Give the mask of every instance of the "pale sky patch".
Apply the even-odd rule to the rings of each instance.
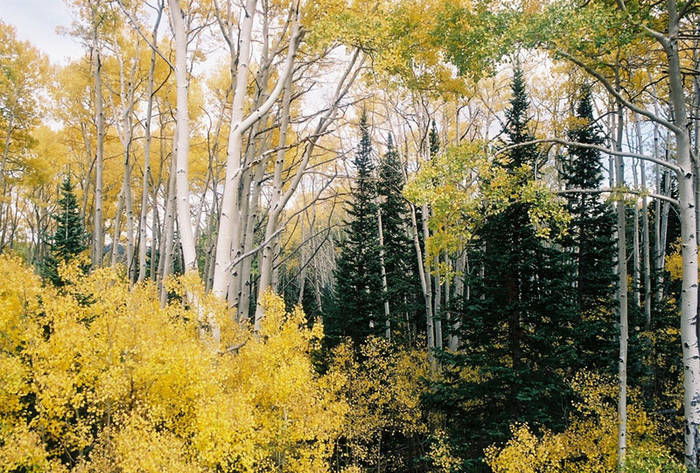
[[[70,28],[72,21],[70,11],[62,0],[0,0],[0,19],[16,28],[18,39],[29,41],[39,49],[48,55],[52,63],[65,64],[71,60],[80,57],[84,52],[82,46],[72,37],[57,33],[57,27]]]

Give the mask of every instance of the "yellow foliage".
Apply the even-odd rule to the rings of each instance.
[[[297,309],[288,314],[280,298],[269,294],[266,299],[266,318],[260,333],[254,334],[242,328],[230,334],[231,348],[215,346],[199,337],[198,312],[177,302],[161,309],[155,286],[146,283],[131,287],[117,270],[104,268],[85,276],[72,265],[60,269],[68,282],[61,293],[46,287],[17,259],[0,257],[0,274],[4,281],[0,295],[0,379],[0,471],[62,471],[110,473],[240,471],[329,472],[329,459],[350,407],[338,392],[345,385],[342,373],[317,374],[310,355],[318,345],[320,328],[308,329],[303,312]],[[216,319],[226,320],[226,311],[201,297],[205,310],[221,310]]]
[[[432,233],[427,243],[429,254],[434,255],[442,251],[455,252],[464,248],[487,217],[501,213],[515,202],[528,204],[529,223],[540,238],[551,238],[555,232],[564,232],[570,218],[563,205],[563,201],[543,181],[532,179],[533,170],[526,164],[511,171],[499,165],[509,158],[502,156],[493,156],[487,142],[473,141],[451,147],[424,163],[417,174],[408,184],[404,192],[408,199],[419,205],[430,205],[431,211],[430,225]]]
[[[437,471],[448,471],[457,461],[450,451],[445,438],[435,427],[437,419],[427,419],[421,407],[421,397],[426,391],[426,381],[433,376],[427,355],[424,351],[400,349],[384,338],[370,338],[357,351],[347,344],[340,345],[335,350],[329,374],[341,385],[345,403],[350,407],[335,456],[346,467],[345,472],[376,471],[380,466],[388,471],[401,471],[406,468],[407,452],[394,450],[387,440],[392,438],[423,439],[431,436],[435,437],[427,456]]]
[[[673,245],[673,251],[665,257],[666,269],[669,273],[671,279],[673,280],[680,281],[682,278],[683,267],[682,266],[682,258],[680,250],[680,245],[678,242]]]
[[[591,373],[580,373],[571,384],[582,400],[574,406],[575,411],[566,430],[560,434],[545,430],[536,435],[527,425],[512,425],[512,438],[502,447],[493,445],[485,450],[487,462],[495,473],[605,473],[616,470],[617,456],[617,419],[616,404],[617,388],[615,384]],[[627,470],[633,472],[682,472],[684,468],[672,459],[669,452],[663,445],[659,426],[645,410],[632,398],[628,404],[628,451]]]

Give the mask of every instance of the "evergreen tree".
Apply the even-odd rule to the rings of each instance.
[[[576,343],[579,349],[579,360],[581,367],[592,369],[616,369],[615,358],[605,354],[615,352],[616,337],[614,324],[615,316],[615,293],[616,277],[614,267],[616,258],[615,217],[612,207],[597,194],[582,192],[566,194],[568,210],[571,216],[568,233],[561,243],[570,256],[574,275],[576,312],[581,316],[577,326]],[[568,189],[599,189],[603,179],[603,165],[599,150],[580,147],[570,147],[568,157],[562,162],[562,177]],[[602,144],[603,140],[594,121],[590,91],[585,89],[576,108],[577,125],[568,132],[569,141],[590,144]]]
[[[42,271],[44,278],[50,280],[53,284],[61,286],[62,282],[57,271],[59,263],[68,261],[87,249],[88,238],[81,217],[73,186],[69,174],[63,181],[61,188],[61,197],[58,201],[57,213],[51,216],[56,223],[56,231],[48,242],[49,254],[44,261]]]
[[[438,132],[435,120],[432,121],[431,129],[429,133],[429,149],[431,158],[435,156],[439,151],[440,145],[440,141]]]
[[[436,386],[435,400],[449,415],[454,434],[461,438],[462,454],[473,462],[468,468],[478,470],[484,448],[492,443],[506,440],[510,434],[509,427],[514,422],[526,422],[533,426],[540,425],[555,429],[564,426],[569,389],[564,379],[577,355],[571,343],[573,311],[565,255],[550,241],[538,236],[530,221],[529,214],[530,204],[512,199],[508,206],[497,215],[488,218],[477,234],[482,245],[469,256],[477,275],[471,282],[472,293],[470,300],[466,301],[461,333],[464,349],[457,355],[444,354],[445,361],[462,368],[447,377],[448,383]],[[504,132],[507,137],[506,145],[516,145],[534,140],[529,130],[528,101],[521,70],[517,67],[512,84],[513,97],[506,113],[507,121]],[[519,186],[540,177],[539,171],[545,158],[534,144],[512,147],[507,160],[496,164],[520,179]],[[478,373],[466,381],[460,372],[466,367],[478,369]]]
[[[372,153],[369,128],[365,111],[363,112],[360,123],[361,138],[354,162],[357,174],[352,191],[352,198],[347,213],[351,220],[345,222],[347,226],[346,236],[341,245],[341,254],[337,263],[336,278],[336,309],[326,317],[325,329],[327,338],[330,345],[337,343],[341,337],[350,337],[358,346],[368,335],[378,335],[384,332],[385,326],[382,302],[382,293],[378,221],[377,188],[373,172]]]
[[[398,153],[393,144],[393,137],[389,135],[387,150],[379,164],[377,190],[379,197],[383,231],[385,268],[388,284],[386,298],[389,302],[393,337],[399,336],[403,341],[409,341],[411,328],[405,325],[407,320],[414,321],[421,306],[420,296],[421,288],[416,269],[415,248],[408,232],[409,226],[409,209],[405,199],[402,195],[404,180],[401,164]]]

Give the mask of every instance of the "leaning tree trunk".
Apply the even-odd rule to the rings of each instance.
[[[158,286],[160,291],[161,303],[164,306],[167,299],[167,290],[165,286],[165,281],[171,273],[172,269],[173,256],[176,197],[176,184],[175,186],[176,162],[174,156],[171,162],[165,204],[163,228],[160,247],[158,274]]]
[[[419,234],[419,230],[417,222],[415,206],[411,204],[411,217],[412,233],[416,255],[420,282],[424,298],[426,317],[426,328],[427,344],[429,352],[429,356],[432,357],[432,351],[435,346],[432,307],[432,297],[430,285],[430,275],[426,274],[426,270],[424,264],[425,259],[420,245]]]

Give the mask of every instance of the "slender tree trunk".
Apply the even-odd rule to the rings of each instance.
[[[297,305],[302,305],[303,301],[304,294],[306,282],[306,261],[305,252],[306,254],[305,246],[306,236],[305,231],[304,218],[303,214],[300,215],[301,225],[301,237],[300,258],[300,262],[301,268],[299,276],[299,288],[297,301]],[[372,323],[370,320],[370,327]]]
[[[467,251],[466,249],[457,257],[456,270],[457,274],[455,284],[455,298],[460,307],[464,307],[465,287],[465,281],[467,269]],[[457,319],[450,325],[450,334],[448,344],[449,349],[454,351],[459,348],[459,337],[458,332],[461,325],[459,320]]]
[[[380,249],[380,262],[382,282],[382,294],[384,298],[383,304],[385,320],[385,336],[387,340],[391,340],[391,326],[390,309],[388,293],[388,286],[385,262],[383,227],[381,207],[378,206],[377,210],[379,243]]]
[[[321,323],[323,323],[323,310],[321,292],[321,273],[318,261],[318,257],[314,257],[312,261],[313,261],[314,276],[314,293],[317,310],[318,315],[320,318]]]
[[[2,199],[0,199],[0,225],[3,228],[2,237],[0,237],[0,252],[4,247],[5,242],[4,237],[5,229],[7,224],[5,214],[4,216],[5,208],[5,202],[7,190],[7,182],[5,179],[6,172],[12,133],[13,128],[12,119],[10,119],[10,123],[8,125],[6,133],[4,146],[1,165],[0,166],[0,189],[2,189]]]
[[[627,359],[628,337],[627,274],[625,208],[624,198],[620,198],[616,204],[617,216],[618,260],[617,264],[618,278],[618,307],[620,332],[619,341],[618,377],[619,383],[618,408],[618,471],[625,471],[627,444]],[[617,120],[617,137],[615,145],[617,151],[621,151],[623,134],[623,112],[622,105],[618,103]],[[615,165],[616,184],[620,186],[624,185],[623,161],[620,156],[615,156]]]
[[[197,266],[195,246],[190,209],[188,174],[189,140],[188,84],[187,69],[187,37],[184,21],[184,13],[181,9],[177,0],[168,0],[175,37],[176,49],[176,62],[175,69],[177,100],[176,120],[177,136],[177,144],[175,156],[177,165],[176,178],[176,192],[177,204],[176,212],[179,238],[182,246],[182,253],[184,264],[184,272],[197,271]]]
[[[415,206],[411,204],[411,215],[412,233],[416,254],[419,277],[424,298],[426,315],[426,332],[429,355],[432,360],[432,351],[435,346],[432,307],[432,294],[429,282],[430,275],[426,274],[425,259],[420,245],[419,230],[417,222]]]
[[[269,213],[266,225],[264,239],[267,243],[262,248],[260,264],[260,273],[255,317],[257,321],[263,317],[262,301],[261,297],[270,286],[271,282],[275,243],[277,239],[272,237],[277,230],[279,216],[283,208],[283,189],[282,174],[284,166],[285,150],[290,117],[290,108],[292,91],[291,77],[289,77],[284,91],[280,113],[280,122],[278,146],[273,173],[273,187]]]
[[[118,261],[119,250],[121,234],[121,216],[123,209],[124,196],[123,195],[123,186],[118,197],[118,202],[117,209],[114,220],[114,224],[112,242],[112,250],[111,254],[110,265],[115,265]]]
[[[134,247],[134,235],[135,227],[133,205],[133,197],[131,186],[131,162],[129,149],[127,148],[124,173],[124,192],[123,192],[127,221],[127,240],[126,263],[127,272],[130,281],[133,281]]]
[[[147,249],[147,221],[149,202],[150,159],[151,141],[151,127],[153,103],[154,74],[156,61],[156,51],[152,49],[151,56],[151,61],[149,71],[147,91],[147,105],[145,125],[144,161],[143,170],[142,193],[139,229],[139,263],[138,282],[143,281],[146,276],[147,261],[146,257]],[[152,33],[152,43],[157,46],[157,33],[163,9],[163,4],[159,4],[159,8],[157,14],[156,19]],[[152,227],[151,256],[153,260],[156,228]],[[154,202],[154,214],[155,212],[155,200]]]
[[[651,283],[650,244],[649,214],[647,198],[645,194],[642,199],[642,234],[643,238],[642,255],[642,261],[644,300],[645,324],[647,330],[651,327],[652,294]],[[641,188],[643,195],[647,191],[647,179],[644,159],[639,161],[640,168]],[[636,127],[638,146],[638,152],[642,155],[644,151],[640,121],[636,120]]]
[[[171,273],[172,269],[174,242],[175,212],[176,204],[176,175],[177,163],[174,155],[171,160],[167,192],[165,199],[166,203],[163,227],[163,234],[159,256],[158,283],[161,299],[161,305],[165,306],[167,299],[167,291],[164,282]],[[175,135],[173,141],[175,145],[176,139]]]
[[[156,268],[157,260],[156,255],[160,253],[160,246],[162,243],[161,238],[162,234],[160,224],[160,217],[156,197],[157,199],[158,187],[154,186],[152,200],[153,203],[151,224],[152,230],[152,242],[150,248],[149,272],[149,276],[152,280],[156,280]]]
[[[633,291],[635,307],[641,307],[641,301],[640,288],[641,284],[640,267],[641,258],[640,257],[639,207],[635,201],[633,212],[634,223],[633,221]],[[637,166],[633,166],[633,176],[635,189],[639,189],[637,170]]]
[[[435,266],[434,283],[435,290],[434,293],[434,312],[435,320],[434,324],[435,328],[435,342],[436,348],[443,348],[442,321],[442,312],[441,308],[442,294],[442,289],[439,270],[439,261],[440,257],[438,253],[434,259]],[[427,226],[424,226],[424,232],[427,232]],[[425,233],[426,242],[427,240],[427,233]]]
[[[96,143],[95,186],[94,230],[93,251],[94,256],[93,263],[93,267],[101,267],[103,263],[104,237],[103,204],[103,197],[104,139],[104,120],[101,71],[102,67],[101,56],[99,50],[95,48],[95,67],[94,72],[97,136]]]
[[[256,223],[260,204],[260,198],[264,177],[264,172],[267,166],[267,160],[263,159],[256,167],[255,175],[253,180],[254,184],[248,204],[247,217],[245,221],[245,232],[242,246],[243,250],[242,254],[247,254],[253,250],[254,243],[255,223]],[[254,256],[252,255],[243,260],[240,264],[240,285],[239,306],[242,313],[247,315],[250,310],[250,303],[252,292],[252,282],[251,271]],[[254,145],[250,146],[255,149]],[[254,151],[251,155],[255,155]]]

